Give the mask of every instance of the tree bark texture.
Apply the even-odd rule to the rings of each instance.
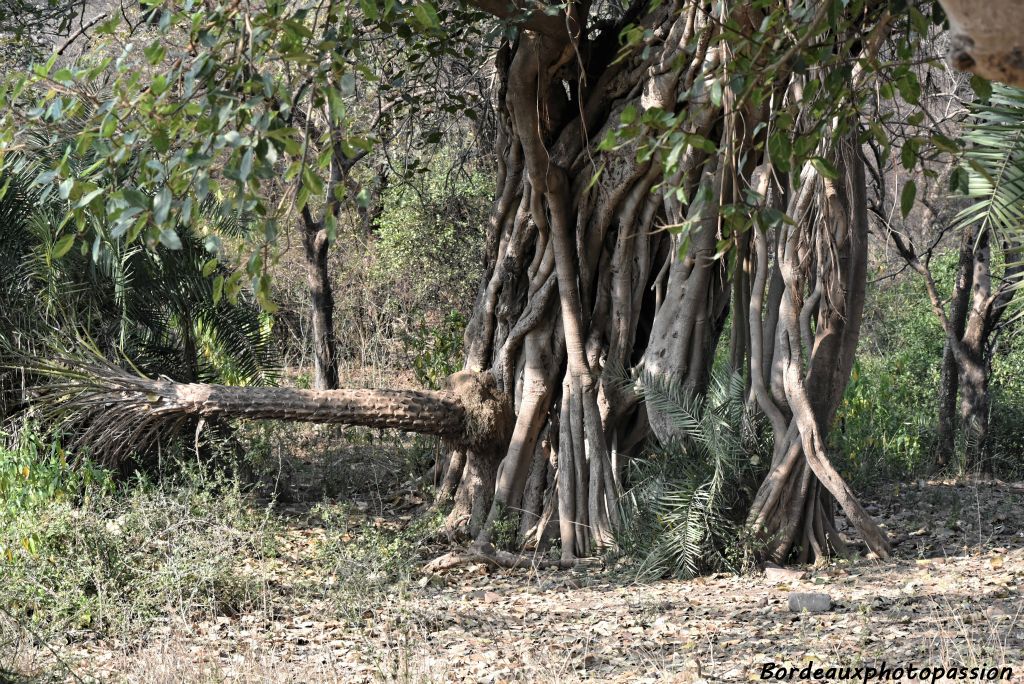
[[[1008,263],[994,285],[992,267],[991,229],[985,225],[968,228],[962,235],[958,273],[949,310],[945,305],[928,265],[920,260],[912,244],[894,231],[888,232],[902,258],[923,277],[932,308],[944,331],[946,340],[939,397],[938,431],[939,441],[939,466],[947,464],[955,451],[957,429],[963,435],[965,446],[964,470],[986,472],[991,471],[989,433],[991,402],[990,385],[993,345],[1002,317],[1013,298],[1024,272],[1020,243],[1005,239],[1001,246]],[[958,390],[960,398],[958,420],[954,419]]]
[[[828,152],[841,180],[822,178],[809,163],[802,171],[799,187],[789,190],[787,212],[795,224],[782,223],[771,233],[756,225],[754,235],[756,270],[748,311],[753,351],[750,363],[754,396],[771,423],[775,440],[771,468],[754,501],[747,523],[764,540],[766,557],[782,561],[795,552],[801,562],[847,548],[833,524],[833,502],[837,502],[873,552],[882,558],[888,554],[889,542],[858,502],[827,457],[826,438],[852,369],[864,304],[867,254],[867,222],[863,159],[854,139],[846,138]],[[765,326],[762,300],[771,258],[770,248],[774,248],[774,264],[784,284],[774,330]],[[774,338],[770,371],[765,373],[763,341],[768,335]]]
[[[951,32],[950,60],[957,69],[969,71],[989,79],[1024,88],[1024,4],[1016,0],[939,0],[949,20]]]
[[[338,390],[339,381],[334,328],[334,300],[328,265],[328,253],[329,243],[327,231],[319,221],[314,221],[307,208],[303,213],[302,237],[306,262],[307,278],[311,301],[312,345],[313,367],[313,388],[317,390]]]
[[[959,368],[951,342],[948,338],[944,345],[938,401],[937,444],[936,467],[945,468],[949,466],[955,456],[957,424],[957,399],[959,391]],[[965,230],[961,238],[956,279],[950,305],[949,323],[951,336],[961,339],[963,338],[974,275],[974,245],[977,234],[977,230]]]
[[[495,394],[491,378],[463,371],[450,377],[446,389],[437,391],[383,389],[315,390],[271,387],[240,387],[144,378],[102,361],[92,363],[67,361],[37,369],[58,380],[33,388],[34,398],[39,401],[40,417],[64,424],[72,434],[78,431],[78,443],[89,445],[96,459],[115,466],[132,452],[148,448],[168,425],[179,426],[192,419],[208,420],[228,417],[257,420],[263,419],[352,425],[436,435],[457,451],[470,449],[494,454],[508,442],[510,416]]]

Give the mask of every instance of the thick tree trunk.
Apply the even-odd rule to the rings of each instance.
[[[459,438],[466,429],[465,410],[454,394],[442,391],[433,392],[412,390],[306,390],[287,388],[248,388],[206,384],[180,384],[157,380],[149,383],[146,399],[148,410],[158,417],[168,414],[207,417],[231,417],[249,419],[267,419],[340,424],[399,430]]]
[[[866,280],[867,224],[863,161],[853,140],[846,139],[830,155],[843,180],[834,182],[820,177],[810,163],[802,170],[799,187],[791,191],[787,212],[796,225],[782,224],[775,232],[776,264],[785,285],[776,322],[774,353],[770,373],[764,373],[762,336],[766,333],[762,304],[770,256],[765,230],[755,226],[755,270],[749,313],[752,385],[756,400],[771,422],[775,439],[772,466],[752,505],[747,524],[767,544],[763,556],[780,562],[795,553],[801,562],[837,551],[844,554],[846,546],[835,528],[832,500],[836,501],[875,554],[885,558],[890,548],[887,540],[830,463],[826,447],[827,434],[851,371],[862,316]]]
[[[954,447],[952,414],[958,385],[961,397],[958,426],[962,430],[966,448],[964,468],[974,471],[989,472],[991,468],[989,434],[991,356],[994,333],[1024,274],[1024,264],[1019,257],[1021,248],[1015,243],[1003,243],[1003,250],[1007,257],[1008,265],[996,288],[992,284],[990,230],[971,230],[965,234],[961,254],[961,272],[958,279],[949,316],[930,271],[917,257],[912,245],[890,232],[901,255],[924,279],[933,310],[940,322],[946,335],[946,349],[956,370],[955,385],[947,376],[948,358],[944,358],[943,376],[940,394],[939,421],[940,447],[952,455]],[[959,324],[960,307],[966,307],[963,324]],[[966,305],[960,298],[965,287],[969,295]],[[970,267],[969,280],[963,277],[964,267]]]
[[[334,301],[328,266],[328,251],[329,243],[327,231],[320,222],[314,221],[307,208],[303,213],[303,243],[306,262],[307,279],[311,300],[312,346],[313,362],[313,388],[319,390],[338,390],[339,382],[333,315],[334,311]]]
[[[58,380],[32,389],[43,417],[65,425],[81,444],[87,445],[95,459],[115,465],[132,452],[147,449],[169,425],[177,426],[194,419],[238,418],[256,420],[264,419],[338,424],[404,431],[441,436],[452,449],[494,455],[503,452],[508,442],[510,417],[508,408],[489,377],[467,372],[455,373],[443,391],[376,389],[334,390],[308,390],[288,388],[239,387],[144,378],[103,362],[74,364],[75,371],[62,366],[43,366],[36,370]]]
[[[638,21],[655,39],[647,49],[609,64],[600,48],[577,44],[576,15],[544,19],[498,55],[501,170],[487,246],[487,272],[467,334],[467,369],[493,374],[518,416],[510,446],[497,465],[494,496],[481,528],[464,495],[449,521],[465,525],[481,545],[490,543],[492,525],[513,511],[526,544],[539,543],[557,526],[563,563],[614,542],[619,481],[630,452],[650,433],[663,442],[686,436],[670,417],[621,390],[620,376],[630,369],[677,382],[692,392],[704,391],[731,303],[743,309],[731,337],[731,362],[740,368],[750,358],[753,391],[767,399],[763,407],[775,427],[778,462],[762,506],[751,519],[767,536],[786,530],[770,555],[781,560],[797,547],[805,559],[842,546],[832,523],[833,496],[879,557],[887,554],[888,543],[828,461],[824,440],[851,370],[863,304],[866,256],[863,170],[853,144],[846,143],[840,160],[845,182],[823,181],[811,172],[790,208],[804,216],[801,228],[778,237],[778,257],[769,280],[769,253],[755,259],[750,237],[737,237],[736,270],[716,255],[723,239],[719,204],[742,201],[743,183],[762,154],[752,137],[763,112],[729,110],[731,94],[715,105],[689,90],[697,78],[716,79],[723,53],[709,49],[722,18],[698,11],[698,3],[683,3],[682,9],[662,7]],[[722,153],[716,159],[690,146],[671,179],[628,144],[607,152],[595,144],[617,127],[623,109],[675,111],[682,91],[688,91],[687,131],[719,142]],[[466,472],[491,472],[490,456],[467,454]],[[684,189],[688,202],[651,190],[661,181]],[[685,70],[669,68],[682,46],[696,46]],[[653,230],[658,223],[689,227],[682,237]],[[743,10],[732,18],[757,25],[760,18]],[[648,74],[639,88],[624,74]],[[806,259],[818,260],[817,272],[806,272]],[[480,491],[476,476],[463,485]]]
[[[595,149],[605,130],[615,130],[623,107],[636,105],[637,94],[626,74],[668,63],[697,32],[713,32],[711,19],[692,10],[681,15],[662,7],[641,21],[662,33],[673,48],[608,64],[609,51],[592,49],[590,63],[579,63],[579,17],[573,15],[522,33],[517,43],[504,46],[498,56],[500,130],[498,191],[487,241],[487,272],[467,333],[467,369],[493,374],[517,415],[508,451],[500,456],[489,513],[480,525],[461,489],[478,489],[479,475],[463,481],[450,522],[464,526],[482,545],[490,542],[493,525],[514,511],[524,543],[535,546],[557,527],[564,561],[614,543],[619,482],[625,457],[648,433],[646,414],[635,398],[622,395],[615,375],[640,362],[653,372],[680,378],[699,390],[705,382],[729,304],[722,260],[713,259],[717,227],[712,206],[698,219],[703,227],[695,246],[680,258],[670,236],[650,230],[656,220],[684,220],[683,207],[650,191],[661,175],[657,164],[638,161],[633,145],[609,154]],[[689,87],[695,75],[660,69],[662,75],[646,84],[642,108],[675,108],[677,88]],[[706,154],[690,150],[680,180],[695,189]],[[467,453],[466,473],[490,473],[492,455]],[[715,107],[696,116],[695,132],[709,133]],[[666,436],[672,428],[657,414],[653,419]],[[582,65],[589,74],[584,89],[577,71]],[[703,63],[705,42],[695,64]]]
[[[976,471],[988,474],[991,470],[991,464],[988,456],[990,451],[989,434],[990,395],[989,388],[989,370],[984,360],[969,352],[965,356],[961,365],[959,382],[961,390],[960,423],[965,440],[966,456],[964,466],[967,471]]]
[[[955,456],[957,416],[957,400],[959,389],[959,369],[953,347],[948,338],[944,346],[938,400],[937,449],[936,466],[941,469],[947,468]],[[959,339],[963,338],[969,306],[974,273],[974,245],[977,235],[976,230],[964,230],[959,249],[959,259],[955,284],[950,306],[949,321],[952,335]]]
[[[1024,4],[1017,0],[939,0],[949,20],[951,32],[950,60],[957,69],[973,72],[986,78],[1024,88]]]

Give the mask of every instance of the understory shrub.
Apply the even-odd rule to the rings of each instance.
[[[114,488],[109,479],[87,464],[67,471],[63,452],[55,442],[52,454],[33,461],[40,478],[24,477],[13,490],[6,478],[0,537],[0,575],[0,606],[12,618],[31,625],[42,634],[70,634],[83,630],[124,637],[142,633],[157,619],[228,615],[262,606],[263,586],[245,571],[246,564],[275,553],[274,529],[266,515],[246,504],[240,485],[213,472],[199,472],[194,464],[177,464],[182,474],[155,484],[140,478]],[[13,462],[22,457],[6,450],[0,457],[5,479]]]
[[[631,463],[630,486],[622,500],[623,529],[618,540],[623,553],[639,561],[638,575],[649,578],[669,576],[688,578],[706,572],[721,570],[740,571],[752,562],[755,550],[753,541],[745,537],[743,519],[770,458],[770,445],[756,435],[767,433],[744,412],[744,384],[742,376],[716,373],[706,396],[694,398],[680,387],[643,375],[635,387],[647,401],[666,413],[684,438]]]
[[[335,505],[323,504],[313,510],[323,520],[325,539],[317,549],[316,560],[326,581],[327,593],[338,607],[343,617],[356,620],[367,610],[377,606],[386,595],[400,593],[407,587],[417,569],[431,550],[443,525],[444,515],[438,508],[426,514],[410,516],[405,524],[390,522],[364,515],[347,504]]]
[[[450,149],[440,149],[436,156],[415,169],[393,170],[376,178],[361,179],[376,188],[368,206],[359,211],[346,211],[339,220],[337,240],[345,249],[331,249],[329,260],[335,306],[334,313],[338,357],[344,371],[346,365],[363,374],[368,368],[387,369],[386,377],[372,379],[374,387],[393,379],[393,369],[409,370],[410,343],[427,331],[444,333],[460,327],[472,304],[483,265],[481,252],[488,213],[493,199],[493,173],[485,159],[464,160]],[[278,334],[292,364],[303,368],[308,361],[309,304],[305,268],[296,255],[286,255],[274,282]],[[345,377],[349,384],[358,378]]]
[[[452,310],[444,318],[439,325],[430,326],[424,317],[411,333],[404,336],[406,350],[410,357],[412,367],[418,381],[427,388],[436,390],[442,388],[447,377],[460,369],[462,359],[463,335],[466,325],[466,319],[458,310]]]
[[[838,457],[839,470],[855,487],[866,488],[882,481],[906,479],[929,472],[934,466],[940,373],[945,339],[943,330],[932,309],[923,280],[912,273],[905,276],[870,287],[863,332],[851,378],[830,433],[830,441]],[[1002,334],[993,359],[991,424],[990,433],[996,472],[1008,476],[1021,471],[1024,449],[1024,385],[1020,380],[1024,365],[1024,341],[1011,329]],[[938,289],[946,297],[951,290],[958,261],[955,250],[934,258],[931,265]]]

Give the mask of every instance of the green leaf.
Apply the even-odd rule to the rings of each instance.
[[[303,165],[302,172],[302,179],[304,188],[313,196],[321,195],[324,191],[324,185],[322,180],[312,169],[309,165]]]
[[[163,186],[153,199],[153,205],[154,219],[157,224],[163,224],[167,222],[172,202],[172,196],[168,186]],[[161,241],[163,240],[163,236],[161,236]]]
[[[928,19],[914,6],[907,7],[914,30],[923,37],[928,35],[930,23]]]
[[[74,244],[76,236],[73,233],[60,238],[54,243],[52,251],[52,257],[55,259],[59,259],[66,255],[72,248]]]
[[[75,203],[74,208],[82,208],[86,206],[94,199],[99,196],[104,192],[104,188],[96,188],[83,196]]]
[[[130,206],[144,209],[149,208],[150,200],[143,192],[133,188],[125,188],[120,191],[121,196],[127,201]]]
[[[971,86],[979,99],[985,101],[990,99],[992,94],[992,84],[989,80],[977,75],[973,75],[970,80]]]
[[[371,21],[375,21],[379,16],[375,0],[360,0],[360,6],[363,12]]]
[[[273,302],[270,296],[271,289],[270,288],[271,280],[269,274],[263,274],[256,279],[254,283],[257,299],[261,307],[269,313],[273,313],[277,311],[279,307]]]
[[[163,59],[166,49],[162,41],[158,40],[152,43],[143,50],[145,56],[151,65],[156,65]]]
[[[720,107],[722,104],[723,90],[721,82],[717,79],[712,82],[710,90],[710,95],[712,103],[715,107]]]
[[[707,138],[698,134],[692,133],[686,135],[686,140],[689,145],[710,154],[714,154],[718,149],[716,144]]]
[[[180,238],[173,229],[168,228],[160,232],[160,242],[169,249],[176,250],[182,249],[182,242]]]
[[[917,190],[916,183],[912,180],[908,180],[902,189],[900,202],[901,212],[903,219],[907,217],[913,207],[916,198]]]
[[[211,258],[204,264],[202,270],[202,274],[204,277],[208,277],[213,274],[217,267],[219,263],[218,259],[214,258]]]
[[[909,72],[897,82],[897,86],[901,94],[906,101],[912,104],[918,104],[921,93],[921,87],[916,75],[914,72]]]
[[[419,24],[424,28],[435,28],[439,26],[439,17],[434,7],[428,2],[420,2],[413,7],[413,14]]]
[[[216,305],[220,302],[223,294],[225,279],[223,275],[218,275],[214,280],[212,290],[212,296],[213,304]]]
[[[341,93],[336,88],[328,88],[326,92],[328,101],[330,115],[332,123],[336,125],[340,123],[344,120],[346,113],[346,108]]]
[[[253,148],[246,148],[245,154],[244,152],[239,168],[239,180],[243,182],[247,181],[251,173],[253,164]]]
[[[170,84],[166,75],[162,74],[157,74],[153,79],[150,85],[150,89],[154,96],[159,96],[168,90]]]
[[[768,140],[768,149],[772,163],[782,171],[787,172],[790,167],[791,146],[787,131],[782,130],[777,130],[772,133]]]
[[[959,154],[961,151],[961,145],[957,142],[940,133],[933,133],[930,138],[931,143],[938,149],[949,154]]]
[[[326,230],[328,245],[333,245],[337,239],[337,219],[333,213],[328,212],[328,213],[324,220],[324,225]]]
[[[107,114],[101,124],[100,135],[105,138],[109,138],[114,135],[117,125],[117,118],[111,114]]]
[[[837,180],[839,176],[838,170],[828,161],[820,156],[809,158],[811,164],[822,176],[831,180]]]
[[[967,195],[969,184],[969,175],[967,169],[961,167],[957,167],[952,170],[949,181],[949,186],[950,192]]]
[[[901,163],[905,169],[912,170],[916,165],[918,158],[918,152],[919,144],[914,137],[905,141],[900,151]]]
[[[151,140],[154,147],[159,153],[166,153],[170,148],[170,140],[166,128],[162,127],[154,131]]]

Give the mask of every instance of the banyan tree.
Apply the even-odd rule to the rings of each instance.
[[[447,449],[438,496],[452,502],[448,523],[486,549],[496,522],[516,512],[520,544],[531,548],[557,539],[564,564],[614,544],[627,463],[651,440],[685,439],[678,425],[642,397],[637,384],[653,379],[674,383],[693,395],[705,392],[715,359],[745,377],[749,409],[764,415],[774,440],[771,465],[749,511],[748,526],[763,542],[765,558],[805,560],[845,549],[834,519],[839,508],[872,552],[884,558],[889,544],[829,460],[828,433],[852,368],[865,298],[867,223],[862,145],[878,106],[878,83],[885,81],[910,100],[915,87],[909,44],[932,29],[925,15],[882,0],[778,0],[735,2],[536,3],[476,0],[470,13],[419,3],[406,8],[428,36],[446,31],[446,22],[501,22],[505,28],[492,61],[498,171],[495,198],[486,232],[484,272],[465,337],[465,366],[442,391],[314,390],[224,387],[145,378],[102,364],[81,367],[39,391],[72,407],[98,449],[134,448],[171,423],[193,416],[299,420],[394,428],[442,436]],[[191,33],[177,54],[156,55],[155,64],[178,59],[156,108],[117,116],[114,106],[92,110],[96,131],[83,148],[103,138],[123,140],[135,120],[143,132],[163,110],[180,138],[161,147],[164,175],[138,171],[136,194],[110,189],[100,200],[89,196],[98,183],[69,191],[76,211],[102,211],[128,234],[161,240],[177,221],[188,222],[186,203],[199,185],[231,181],[246,209],[279,220],[260,190],[286,157],[302,190],[274,206],[292,211],[336,190],[328,171],[348,144],[327,130],[318,167],[309,152],[309,111],[320,107],[340,131],[343,121],[336,95],[351,88],[343,75],[357,31],[347,9],[330,5],[314,18],[274,2],[252,17],[216,4],[188,6]],[[252,51],[297,63],[302,88],[278,87],[293,73],[261,72],[259,58],[210,65],[217,46],[246,45]],[[366,27],[400,34],[394,8],[362,3]],[[265,261],[249,272],[263,288]],[[223,160],[222,168],[197,162],[200,155]],[[48,123],[45,111],[27,115],[37,126]],[[159,156],[136,145],[134,160]],[[166,152],[177,143],[187,152],[176,158]],[[68,177],[60,168],[47,182]]]

